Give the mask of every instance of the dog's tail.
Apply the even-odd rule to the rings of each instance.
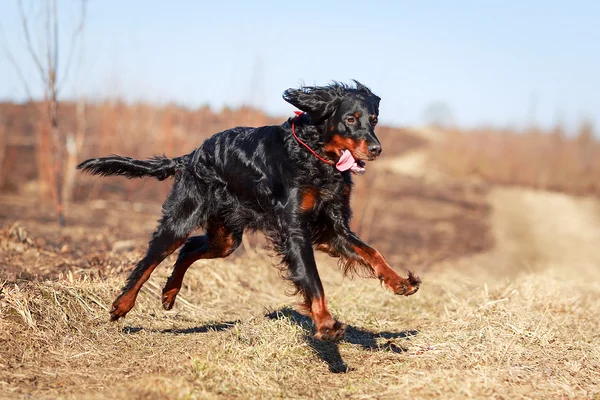
[[[113,155],[113,156],[89,159],[79,164],[77,168],[93,175],[109,176],[114,175],[124,176],[129,179],[149,176],[154,177],[161,181],[175,175],[176,171],[186,168],[190,159],[190,155],[170,159],[164,156],[157,156],[144,160],[140,160],[122,156]]]

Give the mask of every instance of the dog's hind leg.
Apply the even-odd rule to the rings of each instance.
[[[224,258],[231,254],[241,243],[243,229],[233,230],[218,224],[210,224],[207,230],[207,234],[202,236],[195,236],[188,239],[183,247],[175,264],[172,274],[168,280],[163,290],[162,299],[163,308],[167,310],[172,309],[177,295],[181,289],[184,276],[189,267],[196,261],[201,259]]]
[[[198,224],[197,217],[197,200],[189,195],[183,197],[181,193],[190,193],[181,188],[186,182],[177,181],[163,207],[163,216],[151,240],[145,257],[139,261],[129,276],[121,293],[114,302],[110,311],[111,320],[117,320],[125,315],[133,308],[138,294],[142,286],[149,278],[154,269],[169,255],[185,242],[189,235]]]
[[[162,305],[165,310],[170,310],[173,306],[177,295],[182,285],[184,276],[188,268],[197,260],[201,258],[203,254],[207,252],[208,244],[208,235],[190,237],[185,243],[179,254],[172,273],[162,291]]]
[[[178,237],[172,232],[161,225],[154,234],[146,254],[144,258],[138,262],[135,268],[131,273],[119,297],[114,302],[110,314],[113,321],[125,316],[133,307],[138,294],[142,286],[149,278],[154,269],[170,254],[183,244],[187,236],[183,237]]]

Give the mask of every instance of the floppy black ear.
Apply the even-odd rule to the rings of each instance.
[[[341,96],[331,87],[303,87],[299,89],[289,89],[284,92],[283,96],[284,100],[310,115],[313,122],[317,124],[322,122],[333,114],[337,108],[341,100]]]

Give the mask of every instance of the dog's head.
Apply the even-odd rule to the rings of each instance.
[[[355,80],[356,88],[335,82],[329,86],[317,87],[303,87],[299,89],[289,89],[284,92],[283,98],[288,102],[311,116],[312,123],[320,127],[323,135],[323,152],[337,163],[341,159],[347,150],[356,161],[351,170],[355,173],[363,173],[365,169],[365,160],[375,160],[381,153],[382,149],[380,142],[373,131],[378,121],[380,98],[371,92],[370,89]]]

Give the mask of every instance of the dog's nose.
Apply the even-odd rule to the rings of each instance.
[[[382,148],[380,144],[369,145],[368,149],[371,155],[375,156],[379,156],[381,154],[382,150]]]

